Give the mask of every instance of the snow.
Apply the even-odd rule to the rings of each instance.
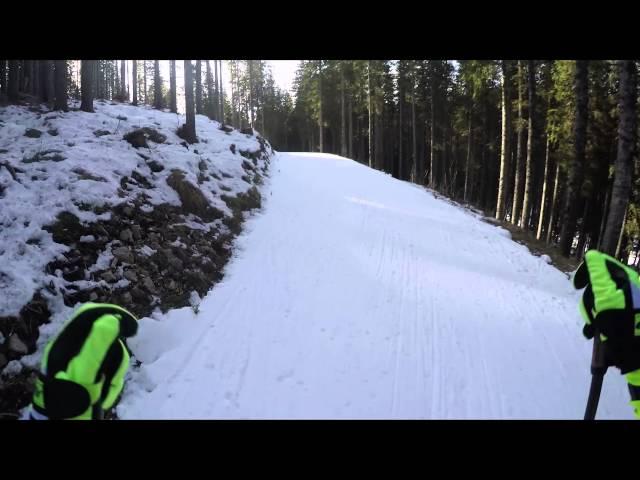
[[[82,243],[90,243],[95,242],[96,238],[92,235],[83,235],[85,236],[81,236],[79,240]]]
[[[146,245],[144,245],[138,249],[138,252],[146,256],[150,256],[157,252],[156,251],[150,247]]]
[[[231,152],[230,145],[235,143],[237,150],[257,150],[260,146],[256,138],[234,131],[229,133],[219,130],[219,123],[198,114],[196,121],[197,134],[201,142],[185,148],[174,130],[186,120],[184,116],[160,111],[144,106],[135,107],[127,104],[112,104],[95,101],[95,114],[79,111],[38,113],[19,106],[0,107],[0,170],[0,316],[15,316],[39,288],[47,284],[66,285],[60,278],[44,274],[44,266],[70,249],[66,246],[57,244],[42,227],[53,223],[60,212],[69,211],[86,223],[110,218],[110,211],[100,215],[80,206],[99,207],[129,203],[142,192],[149,196],[148,203],[142,207],[147,213],[160,203],[180,205],[179,195],[165,183],[173,168],[184,170],[186,179],[199,186],[212,205],[226,213],[232,214],[218,193],[218,181],[213,177],[198,184],[199,165],[202,160],[210,173],[217,173],[223,170],[232,176],[223,180],[230,196],[247,191],[251,186],[243,181],[242,156]],[[134,149],[122,136],[139,127],[153,127],[168,138],[164,144],[149,142],[149,148]],[[146,178],[153,188],[147,189],[131,183],[124,197],[119,196],[120,182],[123,176],[130,177],[135,169]],[[161,163],[165,169],[155,174],[139,154]],[[39,129],[42,133],[41,138],[30,138],[23,135],[28,128]],[[42,161],[24,162],[43,152],[49,152]],[[100,130],[107,131],[105,135],[95,135]],[[79,106],[77,102],[70,102],[73,109]],[[101,256],[100,267],[108,257]],[[57,130],[57,135],[48,134],[53,129]],[[92,241],[88,236],[80,241]]]
[[[582,419],[589,387],[591,344],[581,336],[582,321],[577,308],[580,293],[573,290],[566,275],[505,236],[504,230],[480,221],[478,214],[434,197],[430,192],[335,155],[309,154],[279,154],[271,165],[272,177],[265,186],[264,210],[249,219],[224,278],[201,301],[197,314],[190,306],[140,320],[139,334],[128,343],[143,366],[131,371],[118,412],[121,419],[223,419]],[[618,371],[611,370],[605,379],[597,418],[632,418],[626,385]]]
[[[18,360],[13,360],[7,364],[3,370],[2,373],[3,376],[10,376],[18,374],[22,370],[22,366],[20,361]]]
[[[90,272],[98,271],[107,269],[111,263],[114,258],[112,251],[115,242],[117,249],[118,241],[111,241],[106,245],[104,250],[100,253],[95,263],[87,270]]]

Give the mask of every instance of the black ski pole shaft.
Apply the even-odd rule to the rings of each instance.
[[[591,366],[591,372],[592,376],[590,389],[585,412],[584,420],[594,420],[596,415],[598,405],[604,376],[608,368],[605,356],[605,347],[601,341],[599,332],[596,332],[594,337]]]

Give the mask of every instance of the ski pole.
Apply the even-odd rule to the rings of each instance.
[[[601,391],[604,375],[606,374],[608,367],[606,360],[605,349],[605,345],[601,342],[599,332],[596,332],[594,338],[591,365],[591,372],[592,376],[589,394],[585,413],[584,420],[594,420],[595,418]]]

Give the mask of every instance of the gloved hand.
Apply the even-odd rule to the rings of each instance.
[[[42,370],[41,375],[37,380],[32,405],[31,418],[66,419],[98,419],[102,417],[102,412],[111,408],[122,391],[125,375],[129,365],[129,354],[123,340],[134,335],[138,327],[136,317],[126,310],[116,305],[88,303],[77,310],[58,335],[48,343],[45,349],[41,365]]]
[[[599,334],[605,350],[605,356],[608,364],[619,368],[622,374],[625,374],[629,385],[635,416],[640,419],[640,280],[637,272],[619,262],[615,258],[595,250],[590,250],[585,255],[585,259],[576,272],[573,282],[576,289],[585,288],[580,305],[580,311],[585,320],[583,334],[589,339]]]

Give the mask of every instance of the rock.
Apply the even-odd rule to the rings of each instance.
[[[145,277],[142,283],[142,284],[144,288],[152,293],[156,293],[156,288],[153,282],[150,277]]]
[[[47,133],[52,136],[58,136],[59,133],[57,129],[53,128],[51,129],[49,129]]]
[[[124,276],[126,279],[132,282],[137,282],[138,279],[137,276],[136,272],[133,270],[127,270],[126,272],[125,270]]]
[[[127,217],[131,217],[133,214],[133,208],[129,206],[125,206],[123,209],[123,214],[127,216]]]
[[[8,347],[9,351],[22,355],[27,355],[28,349],[24,342],[21,340],[17,334],[12,334],[9,338],[8,343]]]
[[[177,289],[177,285],[175,281],[172,278],[167,285],[167,288],[172,291],[174,291]]]
[[[0,371],[8,364],[8,360],[4,354],[0,353]]]
[[[93,290],[90,294],[89,298],[92,302],[97,300],[98,298],[98,294],[94,291]]]
[[[131,290],[131,294],[133,298],[137,301],[146,300],[147,296],[144,291],[136,287]]]
[[[130,292],[125,292],[122,296],[122,302],[126,304],[131,304],[132,302],[132,296]]]
[[[141,174],[138,171],[134,170],[131,174],[132,179],[139,185],[143,187],[148,189],[153,188],[153,185]]]
[[[124,135],[123,139],[131,144],[135,148],[139,148],[143,147],[148,148],[147,138],[155,143],[164,143],[166,140],[166,136],[160,133],[156,130],[148,127],[143,127],[143,128],[134,130]]]
[[[66,211],[59,213],[54,224],[45,226],[43,229],[51,233],[53,238],[54,242],[68,245],[77,241],[82,236],[83,228],[78,217],[71,213]]]
[[[148,148],[147,140],[145,135],[141,128],[130,132],[124,135],[123,139],[129,143],[135,148]]]
[[[236,154],[236,146],[235,144],[231,144],[229,147],[231,152],[234,154]]]
[[[134,259],[131,251],[129,247],[122,246],[124,247],[119,247],[114,250],[113,249],[113,254],[116,258],[122,262],[128,263],[132,263]]]
[[[138,225],[134,225],[131,227],[131,231],[134,239],[136,240],[140,240],[142,237],[142,228]]]
[[[151,160],[153,161],[148,162],[147,166],[148,165],[152,172],[156,173],[160,172],[164,170],[164,166],[155,160]]]
[[[131,230],[130,229],[126,229],[121,231],[120,235],[120,239],[124,242],[130,243],[133,239],[133,235]]]
[[[168,262],[167,262],[172,268],[173,269],[179,271],[183,269],[184,265],[182,261],[178,258],[172,255],[168,258]]]
[[[37,129],[29,128],[27,129],[26,130],[24,136],[31,138],[40,138],[43,132]]]
[[[204,220],[208,222],[224,217],[222,212],[209,204],[206,198],[199,188],[184,178],[184,173],[179,170],[173,170],[171,174],[166,181],[168,185],[176,191],[181,201],[183,209],[186,213],[191,213],[200,217]]]
[[[108,271],[103,272],[100,277],[105,281],[111,283],[112,283],[116,282],[117,278],[116,277],[111,271],[107,270]]]

